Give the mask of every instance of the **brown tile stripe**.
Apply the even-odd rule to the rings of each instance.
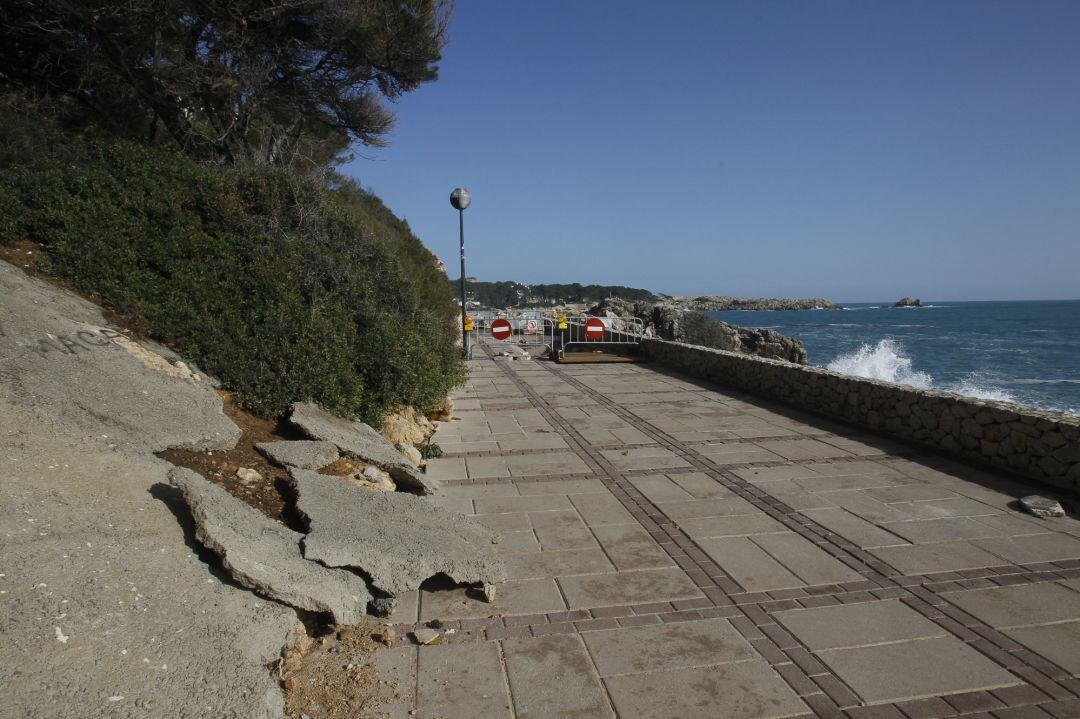
[[[548,615],[464,620],[455,641],[577,632],[664,622],[689,621],[724,616],[770,661],[818,716],[874,716],[864,710],[893,711],[893,715],[905,717],[900,704],[860,708],[853,692],[772,619],[771,612],[794,608],[899,598],[953,634],[961,625],[937,607],[947,604],[936,593],[920,585],[924,577],[912,582],[881,562],[882,571],[858,555],[874,558],[848,542],[833,542],[836,557],[863,572],[867,580],[775,592],[745,593],[653,504],[639,492],[604,458],[590,453],[591,446],[574,431],[563,426],[540,397],[510,369],[500,366],[591,469],[706,595],[706,599],[623,608],[601,608]],[[1050,677],[1064,672],[1057,666],[1012,642],[992,629],[972,619],[971,636],[960,638],[1029,683],[1018,687],[1058,701],[1042,704],[1051,715],[1071,708],[1078,686],[1068,687]],[[699,467],[687,471],[704,471],[787,525],[823,546],[828,533],[763,491],[732,475],[714,470],[709,459],[683,449],[661,431],[603,397],[596,397],[632,423]],[[1077,569],[1048,563],[1035,567],[1019,569],[1029,577],[1021,581],[1050,580]],[[1003,567],[992,576],[971,577],[948,572],[945,584],[961,581],[1000,580],[1013,568]],[[1018,693],[1000,705],[1011,708],[1035,705]],[[592,390],[573,379],[568,382],[591,395]],[[944,703],[949,711],[936,716],[955,716],[954,708]],[[649,474],[670,473],[665,470],[648,470]],[[483,625],[467,626],[477,620]]]

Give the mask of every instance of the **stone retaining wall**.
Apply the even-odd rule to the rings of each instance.
[[[880,432],[930,445],[968,459],[988,463],[1024,476],[1075,491],[1080,487],[1080,417],[1000,402],[970,398],[943,391],[923,390],[885,382],[854,377],[820,368],[656,339],[645,339],[642,350],[651,360],[691,376],[836,418]]]

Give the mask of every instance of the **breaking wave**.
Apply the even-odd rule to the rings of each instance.
[[[864,344],[856,351],[838,356],[827,365],[828,369],[845,374],[895,383],[922,389],[935,388],[933,376],[926,372],[915,370],[911,358],[906,355],[901,344],[892,339],[882,339],[876,345]],[[976,398],[1000,401],[1015,402],[1016,398],[1010,392],[991,386],[985,377],[973,372],[951,386],[941,386],[937,388]]]

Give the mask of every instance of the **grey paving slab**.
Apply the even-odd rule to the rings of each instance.
[[[518,579],[553,577],[562,575],[589,574],[615,571],[615,568],[608,559],[606,554],[601,549],[573,549],[560,551],[542,551],[503,555],[508,577]]]
[[[629,479],[632,485],[654,503],[682,501],[688,501],[694,499],[693,495],[665,475],[649,475],[651,476],[633,477]]]
[[[845,649],[820,651],[816,655],[867,703],[889,702],[995,688],[1019,684],[1023,681],[953,636],[926,639]]]
[[[584,633],[583,638],[601,676],[677,669],[756,659],[757,654],[743,637],[724,619],[707,620]]]
[[[1008,629],[1004,632],[1013,639],[1060,666],[1068,672],[1074,675],[1080,674],[1080,620],[1070,622]]]
[[[843,508],[836,507],[832,508],[811,509],[802,511],[806,516],[851,542],[863,548],[890,546],[909,544],[907,540],[891,532],[887,531],[880,526],[870,522]]]
[[[988,538],[1000,534],[988,525],[968,517],[954,517],[950,518],[884,523],[880,527],[913,543],[919,544],[955,540]]]
[[[462,480],[468,478],[464,458],[437,458],[428,460],[426,468],[426,474],[432,478],[440,481],[449,480]]]
[[[772,467],[754,467],[740,468],[733,470],[734,474],[747,481],[754,484],[762,484],[779,480],[789,480],[817,476],[815,471],[803,465],[781,465]]]
[[[494,603],[489,603],[474,589],[461,588],[433,591],[421,590],[420,603],[420,620],[425,621],[433,619],[455,619],[501,615],[533,614],[560,611],[567,608],[554,579],[545,578],[508,581],[497,585],[497,595]]]
[[[757,445],[786,459],[798,461],[839,457],[850,457],[850,453],[837,447],[812,439],[799,439],[797,440],[761,440],[756,442]]]
[[[470,479],[487,479],[503,477],[511,477],[511,472],[506,457],[480,457],[470,456],[465,458],[468,477]]]
[[[417,716],[435,719],[451,719],[470,717],[512,717],[511,705],[507,690],[497,645],[493,643],[470,643],[426,646],[420,647],[417,668]]]
[[[674,564],[671,558],[641,526],[635,523],[599,526],[592,527],[592,531],[607,555],[619,570],[626,570],[668,567]]]
[[[507,672],[516,715],[520,719],[531,717],[538,719],[553,717],[605,718],[614,716],[605,694],[580,637],[575,635],[549,635],[540,637],[504,640],[503,645]],[[478,713],[469,716],[484,716]]]
[[[539,495],[523,497],[502,497],[480,498],[474,500],[475,512],[480,515],[489,514],[531,512],[536,512],[552,510],[567,510],[573,508],[569,500],[563,495]]]
[[[558,550],[592,548],[597,544],[592,532],[576,512],[572,510],[561,511],[539,512],[530,513],[530,522],[543,550]]]
[[[874,548],[868,551],[905,574],[921,574],[998,566],[1002,564],[1001,558],[967,541],[954,541],[929,544]]]
[[[404,646],[394,648],[380,649],[373,654],[370,661],[380,681],[372,690],[382,703],[372,708],[369,714],[377,719],[409,719],[412,714],[416,693],[417,648],[412,646]]]
[[[658,503],[659,508],[669,517],[673,519],[680,519],[702,517],[712,517],[755,514],[761,511],[741,497],[724,497],[720,498]]]
[[[836,559],[801,536],[792,532],[780,534],[765,534],[753,536],[750,540],[766,551],[773,557],[796,574],[808,585],[816,585],[849,582],[863,580],[862,575]]]
[[[946,632],[940,626],[898,601],[884,601],[839,605],[779,612],[774,615],[783,625],[812,651],[855,647],[890,642],[945,636]]]
[[[630,523],[636,521],[615,497],[608,493],[598,494],[578,494],[568,495],[568,498],[586,523],[591,526],[626,523]]]
[[[1024,564],[1080,558],[1080,540],[1067,534],[1054,533],[980,540],[974,543],[980,547],[1016,564]]]
[[[703,473],[697,472],[673,474],[669,478],[685,491],[697,499],[707,499],[734,496],[732,491],[715,479]]]
[[[575,454],[569,453],[552,453],[548,454],[526,455],[511,455],[505,458],[513,477],[573,474],[592,474],[591,470],[581,458]]]
[[[765,661],[754,660],[705,667],[608,677],[603,680],[621,719],[655,719],[659,717],[685,719],[778,719],[808,713],[808,708],[774,670]]]
[[[943,595],[947,600],[979,619],[996,628],[1015,627],[1080,619],[1080,594],[1058,583],[1046,582],[1040,583],[947,593]]]
[[[790,532],[787,527],[762,512],[753,514],[724,517],[704,517],[676,520],[676,525],[694,539],[701,539],[717,537],[734,537],[773,533]]]
[[[700,547],[726,572],[746,590],[752,592],[799,587],[806,583],[794,574],[747,537],[728,537],[696,540]]]
[[[699,597],[703,594],[680,568],[667,568],[632,571],[623,571],[611,574],[560,577],[558,581],[570,609],[639,604]]]
[[[532,531],[532,527],[528,514],[523,512],[513,512],[511,513],[488,514],[475,515],[471,518],[479,523],[501,533]]]
[[[528,496],[546,494],[565,494],[569,495],[578,494],[609,494],[608,491],[598,479],[592,478],[588,479],[578,479],[538,482],[530,482],[513,485],[522,496]]]
[[[638,470],[678,468],[690,466],[688,462],[669,450],[661,447],[641,447],[618,450],[607,450],[600,452],[613,466],[620,470]]]
[[[966,497],[956,497],[944,499],[891,504],[915,519],[929,519],[968,516],[974,517],[995,514],[999,513],[999,509]],[[868,489],[868,493],[874,491]]]

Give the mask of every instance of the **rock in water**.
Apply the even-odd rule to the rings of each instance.
[[[417,470],[390,442],[368,425],[358,421],[342,419],[311,403],[297,403],[292,406],[290,421],[311,437],[333,443],[343,452],[387,471],[399,486],[418,493],[427,495],[436,494],[438,483]]]
[[[505,569],[494,549],[495,532],[461,515],[445,510],[417,496],[400,492],[369,492],[339,478],[293,468],[290,472],[297,497],[296,507],[308,521],[310,530],[304,541],[304,556],[331,567],[347,567],[360,570],[370,577],[373,586],[393,597],[418,588],[424,580],[441,573],[458,583],[487,584],[505,581]]]
[[[1045,518],[1064,517],[1066,514],[1062,506],[1058,501],[1048,498],[1036,495],[1032,495],[1021,498],[1019,501],[1021,507],[1028,513],[1038,517]]]
[[[348,571],[328,568],[301,556],[300,544],[304,536],[283,526],[186,468],[176,468],[170,474],[170,482],[181,490],[194,518],[198,540],[221,558],[224,567],[238,583],[262,595],[308,611],[329,612],[337,624],[355,624],[363,619],[367,605],[371,598],[363,579]]]
[[[917,298],[905,297],[898,301],[892,306],[896,307],[922,307],[921,300]]]
[[[338,449],[332,442],[312,440],[284,440],[257,444],[256,448],[271,461],[283,467],[293,466],[305,469],[317,470],[335,462],[339,457]]]

